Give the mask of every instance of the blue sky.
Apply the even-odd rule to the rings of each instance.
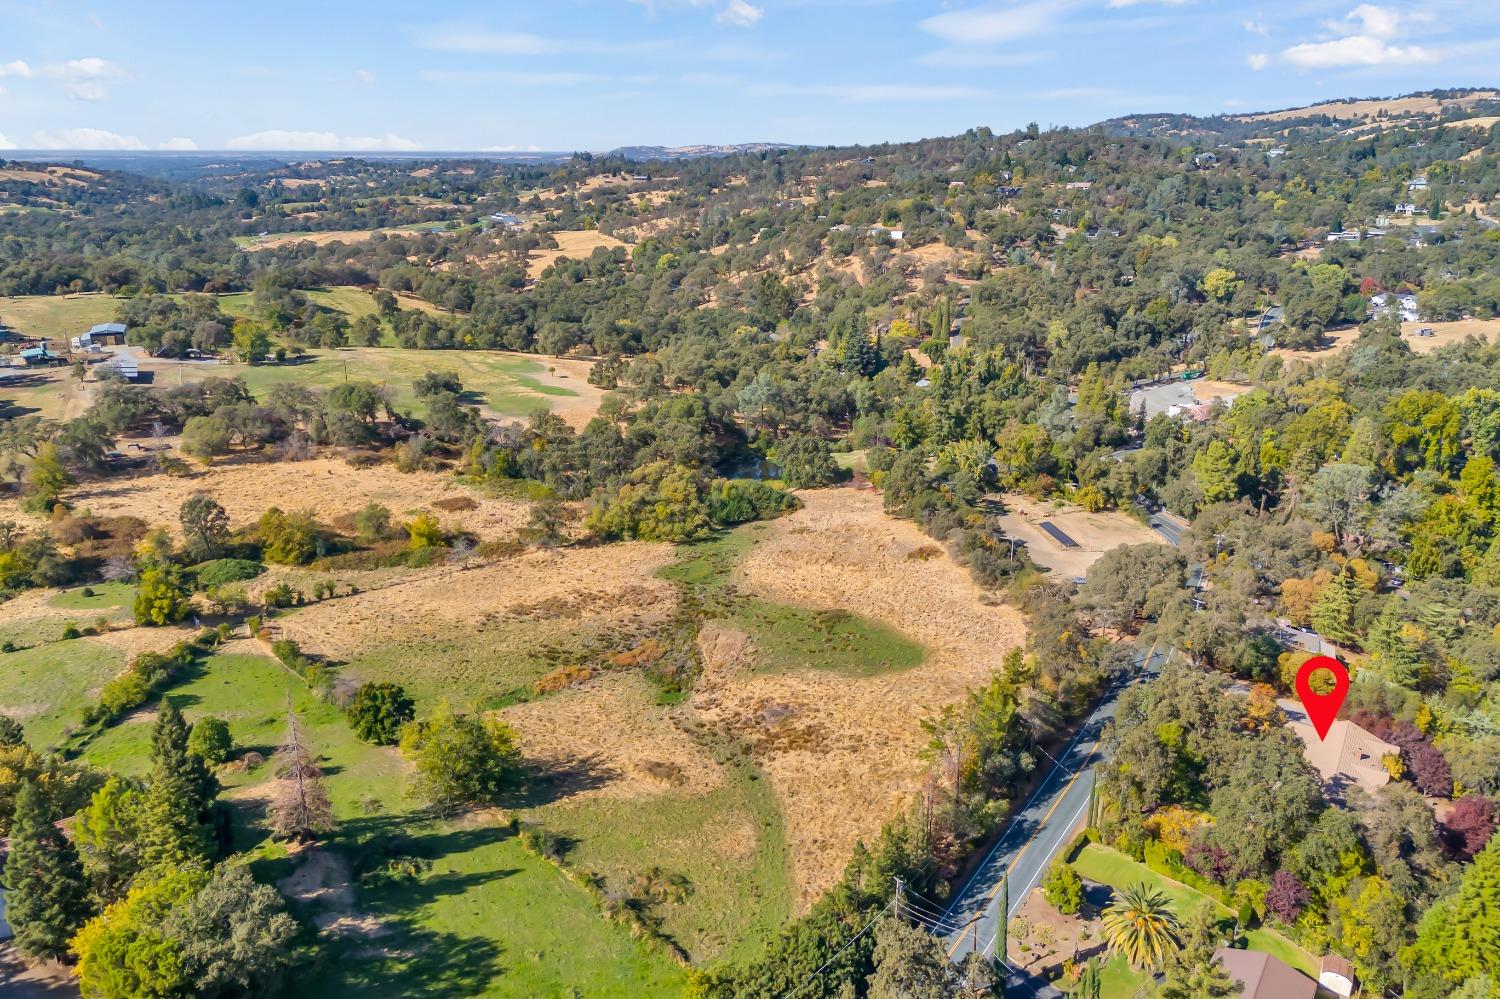
[[[1205,114],[1282,107],[1342,96],[1390,95],[1419,89],[1500,84],[1500,1],[1440,0],[1380,4],[1313,0],[995,0],[983,4],[924,0],[455,0],[427,5],[366,0],[230,3],[175,0],[0,0],[0,149],[144,148],[362,150],[606,149],[625,144],[773,141],[821,144],[914,139],[987,125],[1002,132],[1028,123],[1080,125],[1129,112],[1168,110]]]

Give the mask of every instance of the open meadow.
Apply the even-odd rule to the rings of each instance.
[[[212,715],[228,722],[239,757],[219,774],[233,812],[235,844],[322,932],[327,948],[297,995],[356,995],[380,982],[384,995],[424,995],[437,983],[459,995],[565,995],[564,982],[586,994],[675,995],[685,973],[666,947],[633,937],[624,925],[599,918],[599,898],[576,882],[592,877],[606,897],[629,897],[675,951],[693,963],[752,956],[838,876],[857,840],[869,841],[918,794],[925,718],[985,679],[1026,635],[1019,613],[985,598],[967,574],[909,523],[887,517],[874,493],[843,489],[802,494],[803,510],[684,547],[638,542],[541,548],[512,547],[412,568],[329,570],[274,567],[247,587],[253,595],[283,581],[306,591],[333,581],[339,595],[282,611],[268,621],[269,638],[287,638],[334,670],[336,691],[374,680],[402,684],[424,713],[441,702],[494,713],[514,728],[532,778],[499,808],[435,819],[410,795],[408,767],[395,749],[358,742],[340,711],[269,654],[268,642],[239,637],[180,677],[167,693],[191,720]],[[194,629],[134,627],[129,583],[32,593],[8,604],[5,634],[19,650],[1,655],[0,704],[39,746],[65,743],[87,761],[125,775],[145,774],[155,702],[100,730],[69,734],[102,688],[139,651],[164,651]],[[363,468],[326,456],[296,463],[219,463],[182,477],[155,474],[74,486],[68,501],[96,516],[133,516],[174,529],[180,503],[201,490],[220,501],[233,528],[251,524],[272,504],[338,523],[370,501],[386,504],[400,520],[426,510],[486,541],[512,542],[526,522],[527,503],[470,490],[443,474]],[[324,769],[339,828],[310,852],[267,840],[262,817],[278,780],[268,759],[284,735],[289,705]],[[651,669],[686,620],[694,620],[702,674],[686,700],[653,683]],[[546,834],[561,867],[521,843],[511,819]],[[391,850],[416,859],[410,875],[381,876]],[[67,624],[100,625],[102,634],[62,640]],[[6,499],[0,517],[31,519]]]
[[[293,362],[252,365],[153,360],[142,365],[143,370],[153,372],[154,383],[166,386],[210,378],[241,377],[253,394],[262,395],[271,385],[282,382],[327,389],[345,380],[364,380],[391,389],[398,406],[409,410],[417,404],[412,382],[429,371],[457,373],[465,388],[464,400],[495,417],[526,419],[537,409],[546,407],[580,429],[596,413],[604,392],[586,381],[591,362],[501,351],[455,350],[442,352],[391,347],[353,347],[334,350],[314,349]]]

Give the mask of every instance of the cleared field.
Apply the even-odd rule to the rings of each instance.
[[[998,519],[1005,534],[1025,543],[1028,556],[1036,563],[1065,578],[1085,577],[1093,564],[1107,551],[1118,546],[1162,542],[1160,535],[1126,514],[1113,511],[1091,513],[1072,505],[1038,501],[1020,494],[1006,493],[1002,497],[1007,512]],[[1049,522],[1079,544],[1077,548],[1063,548],[1039,527],[1043,521]]]
[[[554,554],[537,552],[468,569],[444,566],[412,573],[394,585],[302,609],[282,619],[283,631],[318,653],[349,662],[360,679],[388,679],[382,669],[366,675],[359,667],[366,659],[391,654],[397,657],[387,668],[400,670],[419,660],[424,665],[415,682],[452,686],[451,693],[466,700],[483,696],[474,684],[484,682],[484,657],[495,658],[478,638],[492,631],[545,630],[578,630],[591,621],[609,621],[622,628],[632,619],[665,613],[674,603],[671,587],[651,577],[654,570],[671,558],[668,546],[642,544],[565,549]],[[445,671],[436,653],[447,642],[460,654],[471,642],[476,661],[474,670]],[[410,654],[418,645],[425,650],[419,657]],[[518,515],[526,509],[515,503]]]
[[[1321,115],[1337,120],[1355,121],[1371,118],[1379,114],[1391,117],[1416,114],[1437,114],[1447,107],[1469,107],[1481,101],[1496,98],[1497,91],[1480,91],[1473,94],[1449,99],[1415,96],[1395,99],[1373,100],[1342,100],[1312,106],[1251,115],[1232,116],[1232,120],[1254,122],[1274,122]]]
[[[347,379],[361,379],[392,389],[397,405],[408,410],[420,408],[412,386],[417,378],[430,371],[453,372],[461,378],[468,400],[495,417],[525,419],[538,409],[548,408],[579,429],[597,412],[605,391],[587,382],[591,362],[501,351],[442,351],[379,347],[310,350],[300,361],[282,364],[242,365],[152,360],[141,367],[154,373],[155,383],[166,386],[210,378],[241,377],[253,393],[261,395],[273,384],[283,382],[327,389]]]
[[[125,658],[113,649],[89,637],[35,645],[18,652],[0,654],[0,712],[22,722],[28,741],[38,748],[55,745],[61,738],[66,727],[78,724],[81,710],[90,702],[91,695],[125,666]]]
[[[8,326],[30,336],[64,340],[87,331],[92,325],[113,320],[121,300],[113,296],[95,293],[59,296],[43,295],[34,296],[0,297],[0,319]]]
[[[1416,355],[1430,353],[1444,346],[1459,342],[1472,335],[1491,340],[1500,332],[1500,319],[1471,319],[1448,322],[1402,323],[1402,337]],[[1319,350],[1296,350],[1285,348],[1274,348],[1270,353],[1289,361],[1314,362],[1342,352],[1352,346],[1358,336],[1357,328],[1327,332],[1324,337],[1326,346]],[[1423,329],[1430,329],[1434,334],[1424,337],[1416,334]]]
[[[750,745],[752,760],[767,774],[784,818],[798,909],[803,910],[840,874],[857,840],[871,841],[883,824],[916,796],[924,769],[918,754],[927,741],[919,721],[988,679],[1008,649],[1025,642],[1022,616],[1012,608],[987,604],[980,587],[912,524],[885,516],[877,494],[842,489],[802,493],[805,508],[755,531],[760,538],[739,560],[732,581],[755,597],[801,608],[834,610],[851,608],[924,649],[920,665],[861,676],[837,669],[759,669],[756,639],[731,618],[703,633],[704,672],[688,705],[703,723]]]
[[[343,313],[351,319],[376,315],[378,310],[372,294],[360,288],[348,286],[335,286],[327,288],[302,289],[302,294],[314,304]],[[218,295],[220,309],[230,316],[250,316],[253,312],[253,295],[249,292],[237,292]],[[417,296],[403,292],[396,295],[398,302],[403,309],[415,309],[432,315],[447,315],[445,311]]]
[[[376,502],[387,506],[398,519],[417,511],[430,510],[434,502],[445,497],[470,497],[479,505],[457,513],[437,512],[444,525],[461,525],[485,538],[510,538],[528,515],[524,503],[479,495],[457,484],[451,477],[429,472],[401,473],[388,464],[360,470],[337,458],[320,458],[298,463],[223,464],[195,470],[188,478],[156,474],[88,483],[67,492],[67,499],[77,507],[103,516],[130,515],[175,529],[181,503],[198,491],[210,492],[225,508],[235,528],[254,521],[272,505],[288,510],[308,510],[326,521]],[[36,519],[21,511],[17,499],[0,499],[0,517],[26,522]]]
[[[404,226],[387,227],[369,230],[340,230],[321,232],[289,233],[275,233],[264,236],[242,236],[234,237],[235,242],[246,252],[274,249],[306,242],[321,246],[337,243],[351,244],[368,241],[377,234],[409,236],[435,231],[444,232],[443,226],[429,223]]]
[[[530,757],[550,770],[552,803],[529,812],[549,830],[571,841],[569,861],[602,874],[611,886],[624,891],[648,878],[664,884],[669,878],[685,879],[684,891],[652,907],[667,933],[697,960],[751,952],[791,913],[791,895],[785,843],[775,800],[745,760],[722,752],[718,757],[672,718],[674,710],[656,706],[654,688],[639,674],[618,674],[537,702],[507,708],[504,718],[518,730]]]
[[[611,248],[624,246],[624,242],[595,230],[581,231],[564,231],[551,234],[558,244],[557,249],[539,249],[529,252],[527,264],[527,276],[533,280],[539,278],[544,270],[561,258],[586,259],[598,248]]]

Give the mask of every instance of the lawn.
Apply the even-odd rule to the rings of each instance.
[[[582,393],[542,380],[548,366],[545,359],[499,351],[441,351],[394,348],[350,348],[339,350],[311,349],[299,362],[257,365],[177,364],[161,367],[156,379],[164,386],[210,378],[241,377],[252,393],[262,397],[274,383],[286,382],[325,390],[346,380],[365,380],[392,389],[397,406],[405,410],[419,409],[412,382],[429,371],[455,372],[463,383],[467,403],[486,407],[496,415],[524,419],[553,399],[575,399]],[[363,292],[343,288],[367,299]]]
[[[526,850],[506,828],[448,823],[410,826],[400,821],[405,850],[434,860],[430,869],[415,878],[360,888],[359,907],[382,921],[391,931],[373,940],[357,934],[331,940],[315,966],[299,976],[287,995],[315,999],[342,996],[424,997],[428,996],[547,997],[590,996],[674,997],[681,994],[685,971],[647,943],[632,939],[626,927],[602,918],[591,897],[550,864]]]
[[[1079,874],[1088,879],[1119,889],[1142,882],[1165,893],[1169,898],[1175,911],[1181,917],[1205,900],[1210,901],[1221,916],[1228,917],[1233,913],[1225,906],[1191,887],[1165,877],[1113,849],[1097,844],[1088,844],[1073,863]],[[1248,949],[1270,953],[1316,980],[1318,973],[1318,963],[1313,957],[1276,931],[1259,927],[1246,933]]]
[[[66,727],[79,724],[81,711],[92,702],[92,693],[119,672],[124,666],[124,659],[117,651],[85,638],[35,645],[17,652],[0,654],[0,705],[23,723],[28,742],[40,749],[58,744]],[[60,632],[61,622],[54,622]]]
[[[352,910],[384,924],[377,947],[363,934],[331,938],[312,967],[299,976],[291,994],[318,997],[379,994],[392,996],[461,995],[510,997],[584,995],[677,995],[684,975],[663,953],[631,937],[624,927],[602,919],[591,897],[523,847],[505,827],[466,820],[432,821],[403,792],[404,766],[395,750],[367,745],[356,740],[338,709],[316,698],[302,682],[271,660],[258,655],[224,654],[213,657],[169,694],[191,721],[211,714],[228,721],[237,750],[253,750],[269,757],[286,732],[288,701],[298,716],[304,739],[318,752],[338,825],[323,847],[353,861],[356,871]],[[236,802],[236,847],[249,852],[261,880],[278,881],[294,869],[283,847],[265,839],[256,798],[243,790],[272,778],[270,759],[251,771],[222,770],[225,797]],[[123,773],[142,774],[148,765],[151,719],[137,718],[108,729],[84,748],[89,762]],[[393,852],[429,860],[431,866],[414,877],[358,883],[358,874],[373,865],[367,858]]]
[[[94,616],[103,615],[118,616],[118,612],[128,611],[132,608],[136,592],[135,586],[129,583],[113,582],[61,591],[48,601],[48,606],[66,610],[76,610],[82,615],[86,614]],[[87,596],[85,590],[92,591]]]
[[[45,295],[8,297],[0,297],[0,320],[23,334],[65,340],[84,332],[94,325],[113,320],[121,300],[104,294],[91,293],[65,296]]]

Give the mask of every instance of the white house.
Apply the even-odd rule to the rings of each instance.
[[[516,227],[523,224],[522,219],[518,216],[511,213],[501,212],[497,212],[489,216],[489,221],[506,227]]]
[[[904,230],[897,228],[889,228],[882,225],[877,225],[870,227],[867,231],[867,235],[878,238],[886,238],[894,242],[898,242],[904,240]]]
[[[1429,183],[1426,175],[1420,175],[1408,182],[1408,191],[1424,191],[1429,189]]]
[[[1355,973],[1349,961],[1336,955],[1324,956],[1320,964],[1319,979],[1320,986],[1341,997],[1352,997],[1356,981]]]

